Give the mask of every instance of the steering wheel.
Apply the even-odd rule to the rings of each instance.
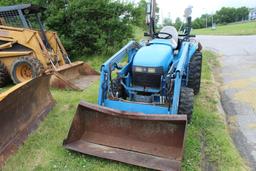
[[[157,32],[159,33],[155,33],[155,36],[160,39],[171,39],[172,37],[172,35],[168,33],[164,32]],[[159,37],[160,34],[164,34],[168,36],[165,37]]]

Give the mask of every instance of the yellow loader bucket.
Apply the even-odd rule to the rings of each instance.
[[[55,88],[64,89],[82,90],[86,88],[92,84],[95,80],[99,79],[99,73],[93,69],[90,65],[81,61],[78,61],[70,64],[66,64],[58,67],[54,73],[54,74],[51,79],[51,86]]]
[[[49,83],[50,75],[36,78],[30,81],[18,84],[9,90],[1,94],[0,95],[0,169],[8,157],[17,150],[19,146],[23,143],[29,134],[35,129],[36,129],[41,120],[45,117],[50,110],[51,110],[55,103],[49,90]]]
[[[78,107],[67,137],[63,143],[64,147],[71,150],[90,155],[140,166],[143,167],[159,170],[180,170],[183,151],[183,146],[185,134],[187,119],[186,115],[148,115],[140,113],[135,113],[120,111],[83,102],[81,102]]]

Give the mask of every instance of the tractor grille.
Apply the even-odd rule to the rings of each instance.
[[[161,77],[163,74],[163,70],[159,68],[157,68],[156,71],[156,73],[140,72],[135,72],[133,69],[133,85],[137,86],[150,87],[155,88],[159,88],[161,83]]]

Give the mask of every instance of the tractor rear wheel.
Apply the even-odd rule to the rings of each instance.
[[[38,77],[43,73],[44,69],[44,68],[40,61],[37,59],[33,57],[19,57],[21,58],[17,58],[13,63],[11,69],[11,77],[14,83],[16,84]]]
[[[7,69],[5,65],[0,61],[0,87],[4,87],[5,86],[9,83],[10,83],[11,79],[10,80],[10,76]]]
[[[202,53],[200,52],[195,52],[194,56],[192,57],[190,62],[189,65],[188,83],[188,87],[193,89],[194,90],[194,94],[196,95],[198,94],[200,90],[201,76],[202,57]]]
[[[186,114],[187,116],[188,123],[190,123],[192,118],[193,108],[193,100],[194,96],[193,89],[186,87],[181,87],[180,99],[179,101],[178,114]]]

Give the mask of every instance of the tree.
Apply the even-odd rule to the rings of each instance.
[[[163,22],[163,26],[169,26],[173,25],[172,20],[169,18],[164,18]]]
[[[133,24],[144,29],[146,29],[146,20],[145,22],[146,10],[147,2],[144,0],[140,0],[140,1],[137,6],[138,7],[134,7],[133,13],[132,15],[137,17],[134,18],[134,22]]]
[[[204,26],[204,21],[200,18],[196,18],[192,23],[192,28],[197,29],[205,27]]]
[[[174,25],[177,30],[179,30],[181,28],[182,24],[182,22],[180,18],[178,18],[180,17],[176,18]]]
[[[239,7],[241,8],[237,8],[236,11],[236,21],[241,21],[249,19],[248,18],[249,13],[249,9],[246,7]]]
[[[236,21],[236,12],[235,8],[226,7],[222,7],[219,11],[216,12],[216,15],[217,23],[221,23],[224,24],[234,22]]]
[[[241,21],[248,19],[249,9],[245,7],[235,8],[226,7],[222,7],[221,9],[214,14],[211,15],[205,14],[204,14],[200,17],[195,19],[192,24],[192,26],[194,29],[203,28],[206,26],[206,16],[207,18],[207,25],[210,26],[211,26],[211,19],[212,15],[213,15],[214,21],[215,23],[220,24],[225,24],[234,22]]]

